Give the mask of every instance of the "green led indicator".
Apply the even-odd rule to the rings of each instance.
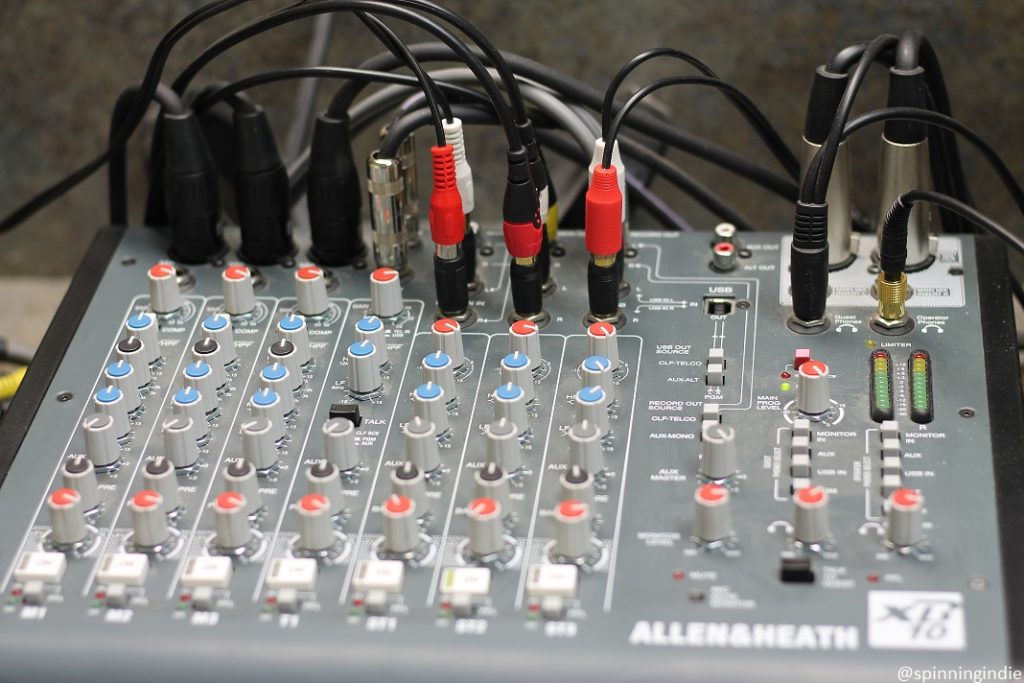
[[[787,392],[791,390],[792,386],[789,382],[782,382],[779,386],[780,390],[784,392]]]

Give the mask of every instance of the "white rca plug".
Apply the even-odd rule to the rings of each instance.
[[[466,157],[463,124],[459,118],[453,117],[452,121],[442,120],[442,126],[446,143],[452,145],[455,164],[456,182],[462,202],[463,212],[467,215],[471,214],[474,208],[474,191],[472,170]]]

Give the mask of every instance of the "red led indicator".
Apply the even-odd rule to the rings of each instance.
[[[792,376],[791,372],[785,371],[784,371],[780,373],[780,375],[781,379],[786,380],[790,379]]]
[[[685,579],[685,572],[681,571],[675,571],[672,576],[675,581],[681,581]]]

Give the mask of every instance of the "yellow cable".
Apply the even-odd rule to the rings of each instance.
[[[21,383],[27,371],[27,367],[22,367],[7,374],[0,376],[0,400],[5,400],[13,397]]]

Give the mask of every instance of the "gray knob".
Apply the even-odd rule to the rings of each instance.
[[[192,351],[192,361],[203,361],[208,364],[212,372],[213,384],[218,389],[227,383],[227,374],[225,368],[225,358],[226,354],[219,343],[211,337],[206,337],[193,344]]]
[[[583,387],[602,387],[613,399],[617,389],[613,377],[614,367],[609,359],[600,355],[592,355],[584,360],[579,369]]]
[[[518,427],[504,417],[491,423],[485,428],[486,448],[486,461],[497,463],[506,472],[515,472],[522,467],[522,451],[518,436]]]
[[[735,473],[737,468],[735,431],[731,426],[727,426],[720,423],[708,422],[702,428],[701,454],[699,468],[700,474],[709,479],[718,480],[731,476]]]
[[[455,368],[461,368],[466,362],[460,322],[451,318],[443,318],[435,322],[432,326],[432,334],[434,345],[434,349],[442,352],[449,356]]]
[[[377,360],[375,346],[367,341],[357,341],[350,345],[347,353],[348,365],[348,384],[350,393],[357,398],[362,398],[381,389],[382,381]]]
[[[212,369],[205,361],[199,360],[187,365],[182,372],[183,386],[196,388],[200,395],[203,412],[207,414],[212,413],[218,406],[218,396]]]
[[[710,542],[718,541],[727,537],[732,532],[732,524],[729,500],[730,496],[729,490],[719,484],[704,484],[696,489],[694,497],[695,502],[694,535],[699,539]]]
[[[560,500],[567,500],[575,499],[583,502],[589,506],[591,510],[595,510],[595,491],[593,476],[585,469],[577,465],[572,465],[560,475]]]
[[[398,271],[392,268],[382,267],[375,270],[370,274],[371,312],[384,319],[394,317],[401,313],[404,307],[400,279]]]
[[[500,503],[492,498],[477,498],[466,507],[469,535],[468,550],[471,555],[477,558],[483,558],[499,554],[505,547],[503,519],[504,515]]]
[[[201,332],[204,338],[211,338],[218,343],[220,354],[220,360],[226,365],[233,363],[239,358],[234,344],[233,329],[230,316],[222,312],[208,316],[202,323]]]
[[[415,501],[408,497],[391,494],[386,500],[381,508],[384,519],[384,536],[383,547],[386,552],[397,554],[405,554],[413,551],[420,545],[418,517]]]
[[[142,353],[148,365],[160,359],[159,329],[156,317],[148,312],[142,312],[129,317],[125,326],[125,338],[134,337],[139,339],[143,346]]]
[[[176,510],[182,506],[182,502],[178,485],[175,469],[171,461],[161,455],[148,461],[143,471],[143,482],[146,489],[157,491],[162,496],[165,512]]]
[[[331,511],[332,503],[327,496],[319,493],[310,493],[303,496],[295,507],[299,522],[299,547],[311,551],[321,551],[330,548],[338,540],[334,533]]]
[[[826,412],[830,407],[830,388],[829,367],[824,363],[817,360],[807,360],[801,364],[798,372],[799,378],[798,386],[797,407],[803,414],[816,415]]]
[[[280,408],[282,417],[289,415],[295,410],[295,403],[292,378],[290,370],[283,363],[273,362],[262,369],[260,373],[260,386],[275,391],[280,399]]]
[[[576,412],[577,422],[581,423],[585,421],[589,422],[597,428],[602,438],[611,432],[608,411],[610,401],[609,394],[601,387],[582,387],[575,395]]]
[[[611,362],[613,369],[619,366],[621,362],[619,354],[617,331],[615,325],[604,321],[598,321],[589,325],[587,331],[589,356],[603,356]]]
[[[138,548],[152,548],[166,542],[170,535],[164,500],[160,493],[154,490],[147,489],[138,492],[133,496],[129,504],[132,516],[133,530],[132,540]]]
[[[288,341],[295,347],[295,353],[300,365],[304,366],[311,361],[311,354],[307,322],[303,317],[294,313],[288,313],[277,324],[277,329],[280,339]]]
[[[416,504],[418,513],[421,517],[429,512],[431,507],[427,495],[426,480],[422,470],[410,461],[405,461],[390,473],[391,487],[391,492],[397,495],[405,496],[414,500]]]
[[[439,434],[443,434],[449,430],[449,424],[447,408],[447,396],[444,390],[440,385],[429,382],[417,387],[413,393],[414,414],[422,419],[433,423]]]
[[[535,389],[530,359],[523,353],[517,351],[505,355],[500,363],[500,377],[503,384],[513,383],[519,386],[524,390],[527,402],[535,400]]]
[[[793,497],[795,507],[794,516],[794,538],[798,541],[809,544],[820,543],[829,535],[828,496],[824,488],[817,486],[798,489]]]
[[[377,354],[377,362],[378,366],[384,366],[388,364],[389,360],[387,349],[387,342],[384,323],[376,316],[365,316],[356,323],[355,327],[357,339],[361,341],[367,341],[373,344]]]
[[[259,510],[262,504],[259,489],[259,483],[255,467],[248,460],[241,459],[231,461],[224,467],[223,472],[224,490],[242,494],[245,499],[245,515],[253,515]]]
[[[273,441],[278,442],[285,437],[286,432],[282,416],[281,399],[277,392],[268,388],[263,388],[256,391],[250,399],[251,412],[253,417],[264,417],[272,423],[271,435],[275,437]]]
[[[245,315],[250,313],[257,307],[251,270],[246,265],[232,265],[225,268],[222,272],[222,290],[224,301],[224,309],[231,315]]]
[[[435,384],[443,388],[447,403],[453,401],[457,398],[454,374],[454,365],[449,357],[441,351],[436,351],[425,356],[421,362],[422,382]]]
[[[539,327],[536,322],[529,320],[519,320],[510,325],[509,336],[510,340],[509,353],[519,352],[527,356],[530,360],[532,370],[540,367],[542,363],[542,357],[540,345]]]
[[[248,544],[252,539],[252,531],[246,511],[248,505],[243,494],[236,491],[227,491],[219,494],[212,505],[214,513],[216,534],[215,543],[217,547],[226,551],[232,551]]]
[[[49,497],[47,503],[51,524],[50,540],[56,545],[63,546],[78,543],[85,539],[88,533],[80,494],[72,488],[62,488],[53,492]]]
[[[170,313],[176,311],[182,307],[183,303],[177,279],[177,275],[174,265],[169,263],[158,263],[149,268],[148,275],[150,306],[156,313]]]
[[[556,527],[555,540],[555,554],[560,557],[576,560],[586,555],[593,549],[591,526],[591,508],[584,502],[574,499],[560,501],[554,512],[554,519]]]
[[[403,430],[405,437],[405,460],[411,462],[424,472],[429,473],[439,468],[441,463],[437,440],[437,432],[434,423],[417,416],[404,426]]]
[[[325,421],[321,429],[324,441],[324,455],[330,461],[342,472],[348,472],[359,465],[359,455],[355,440],[355,426],[351,421],[343,417],[337,417]]]
[[[109,364],[104,371],[104,379],[107,384],[115,386],[121,391],[124,397],[126,410],[131,413],[137,410],[141,405],[142,398],[138,389],[139,385],[136,378],[136,373],[130,362],[122,359]]]
[[[148,349],[139,337],[129,336],[118,342],[115,350],[118,360],[126,362],[132,365],[134,371],[133,376],[136,381],[137,387],[140,388],[149,384],[152,379],[148,356]]]
[[[605,467],[603,450],[601,440],[602,436],[597,426],[588,421],[583,421],[572,426],[568,433],[570,445],[569,452],[569,464],[579,466],[591,473],[601,472]]]
[[[251,463],[258,472],[266,472],[275,466],[279,459],[279,453],[273,431],[275,426],[272,421],[266,417],[258,416],[243,421],[240,427],[240,433],[242,438],[243,454],[244,459]]]
[[[271,364],[280,364],[287,368],[288,372],[287,378],[282,386],[286,386],[290,391],[299,390],[302,386],[304,381],[301,360],[293,343],[282,339],[272,344],[268,350],[267,360]]]
[[[508,383],[498,386],[493,395],[494,405],[494,420],[505,419],[514,424],[520,436],[529,430],[529,421],[527,412],[525,392],[517,384]]]
[[[166,456],[174,468],[182,469],[194,467],[200,456],[199,447],[196,441],[202,436],[200,429],[192,418],[186,415],[175,415],[164,420],[161,426]]]
[[[210,434],[210,429],[204,408],[202,396],[198,390],[190,386],[186,386],[176,391],[172,399],[172,412],[176,415],[186,417],[192,420],[197,436],[201,439]]]
[[[499,503],[506,517],[512,513],[512,506],[509,481],[508,475],[502,467],[496,463],[490,462],[474,472],[474,494],[480,498],[492,498]]]
[[[65,461],[62,471],[63,487],[76,490],[81,497],[81,504],[84,511],[92,510],[98,506],[100,502],[97,480],[94,465],[88,457],[81,455],[73,455]]]
[[[343,513],[345,506],[345,499],[339,471],[335,465],[326,459],[321,459],[309,467],[306,472],[307,492],[323,495],[330,501],[330,515],[334,516]]]
[[[82,429],[85,441],[85,453],[94,466],[102,468],[112,465],[120,460],[121,454],[117,439],[116,428],[114,418],[105,413],[96,413],[83,418]]]
[[[109,415],[113,421],[112,429],[115,436],[119,438],[129,435],[131,429],[126,400],[123,392],[115,386],[109,385],[98,390],[94,396],[93,404],[97,412]]]
[[[298,269],[295,274],[296,305],[297,311],[305,316],[319,316],[327,311],[329,304],[327,294],[326,278],[322,269],[316,266],[305,266]]]
[[[919,543],[923,538],[923,517],[924,497],[919,491],[907,488],[902,488],[894,491],[888,497],[886,508],[888,520],[886,527],[886,540],[895,547],[907,547]]]

